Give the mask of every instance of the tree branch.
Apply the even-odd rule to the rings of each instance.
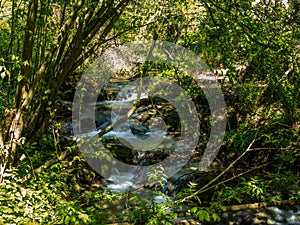
[[[26,175],[22,178],[18,180],[18,182],[23,183],[30,179],[34,176],[39,174],[43,171],[48,168],[52,165],[56,163],[65,159],[72,151],[68,150],[66,150],[63,152],[58,156],[47,161],[41,166],[38,168],[33,170],[32,173],[30,173]],[[74,147],[70,149],[73,150],[74,148]]]
[[[237,205],[233,205],[223,206],[222,210],[223,212],[230,211],[238,211],[250,209],[255,209],[264,208],[272,206],[276,206],[291,205],[300,204],[300,200],[282,200],[280,201],[276,201],[264,202],[248,204]]]
[[[201,191],[200,193],[203,193],[215,187],[228,182],[235,179],[248,173],[261,168],[266,166],[270,164],[272,162],[267,162],[269,163],[266,163],[257,167],[253,168],[243,172],[239,173],[239,174],[229,178],[225,180],[211,186]]]
[[[202,192],[222,176],[227,172],[229,171],[229,169],[233,167],[246,153],[250,151],[251,147],[255,141],[255,138],[254,138],[245,151],[234,161],[224,170],[216,177],[209,182],[205,185],[192,194],[188,196],[183,198],[184,199],[177,200],[176,203],[182,202],[186,202],[185,201],[192,198],[198,194]]]
[[[216,21],[212,12],[211,8],[210,7],[205,0],[202,2],[204,3],[206,7],[209,12],[210,16],[215,27],[219,26],[219,25]]]
[[[134,113],[137,108],[135,104],[127,113],[127,114],[122,117],[113,124],[107,127],[97,135],[100,137],[112,130],[113,128],[118,126],[119,124],[123,123]],[[156,42],[154,40],[149,50],[145,60],[145,63],[148,62],[151,56],[155,46]],[[138,102],[140,99],[142,88],[142,80],[141,78],[140,82],[138,94],[137,99]],[[143,74],[144,76],[146,72],[146,68],[144,66],[143,70]]]
[[[32,69],[32,58],[34,42],[34,35],[36,24],[38,0],[34,0],[30,2],[29,7],[26,26],[25,37],[26,42],[25,40],[23,47],[22,57],[23,63],[21,67],[21,72],[20,76],[22,76],[21,80],[18,82],[15,97],[15,108],[19,108],[20,107],[24,108],[28,106],[27,101],[21,101],[21,100],[26,98],[28,94],[28,90],[30,85],[30,77]]]
[[[93,45],[88,51],[83,54],[83,56],[78,59],[74,65],[72,69],[73,70],[83,63],[85,59],[87,59],[92,53],[96,54],[94,52],[102,45],[109,42],[110,41],[115,39],[125,33],[132,30],[133,29],[140,28],[146,26],[147,26],[154,23],[155,22],[149,22],[151,23],[144,24],[140,26],[136,26],[128,28],[129,29],[124,30],[117,34],[104,40],[100,40]],[[96,56],[98,56],[97,54]]]

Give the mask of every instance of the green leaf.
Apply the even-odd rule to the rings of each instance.
[[[23,65],[26,66],[30,65],[28,64],[30,63],[26,60],[27,61],[24,61]]]
[[[89,216],[86,214],[82,213],[78,215],[79,220],[80,219],[85,223],[87,223],[89,220]]]
[[[216,213],[212,213],[212,217],[214,222],[220,222],[221,219],[220,218],[218,214]]]
[[[3,71],[0,75],[1,78],[4,79],[6,75],[5,71]]]
[[[64,220],[64,223],[68,224],[70,222],[71,218],[69,215],[67,215]]]
[[[201,204],[201,201],[199,197],[198,196],[194,196],[194,199],[198,201],[199,204]]]
[[[204,211],[204,217],[207,222],[211,221],[210,220],[210,216],[208,212],[206,211]]]
[[[17,81],[19,82],[26,77],[23,77],[25,76],[20,75],[17,77]]]
[[[194,207],[189,211],[194,214],[198,211],[198,208],[197,207]]]

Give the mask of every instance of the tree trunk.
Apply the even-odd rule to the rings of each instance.
[[[85,0],[79,0],[75,2],[71,14],[65,19],[64,23],[59,24],[60,30],[51,44],[48,52],[42,53],[45,56],[41,62],[39,57],[34,58],[33,53],[38,42],[36,38],[40,38],[41,34],[35,36],[35,32],[37,21],[37,15],[40,9],[38,5],[38,0],[33,0],[29,2],[22,57],[22,64],[18,78],[13,108],[7,108],[4,113],[0,125],[0,183],[2,183],[4,173],[7,168],[11,168],[14,162],[18,146],[25,141],[36,140],[47,130],[51,116],[51,110],[56,100],[59,91],[67,78],[77,67],[80,56],[86,52],[86,48],[101,28],[99,43],[105,43],[105,39],[122,13],[130,0],[120,0],[118,4],[114,1],[104,1],[97,4],[103,4],[98,7],[91,8],[87,3],[85,6]],[[33,68],[33,65],[39,65],[39,68]],[[77,27],[74,32],[74,25]],[[46,33],[41,35],[47,35]],[[42,49],[48,49],[43,47]]]

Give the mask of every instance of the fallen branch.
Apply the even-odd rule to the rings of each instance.
[[[26,175],[22,178],[18,180],[18,182],[23,183],[30,179],[34,176],[41,173],[43,171],[48,168],[52,165],[56,163],[65,159],[72,151],[68,150],[67,150],[63,152],[58,156],[47,161],[41,166],[39,168],[35,169],[30,173]],[[73,150],[73,146],[71,149]]]
[[[269,147],[271,148],[265,147],[262,147],[258,148],[252,148],[249,150],[254,151],[269,150],[283,150],[287,151],[291,150],[295,151],[299,151],[300,149],[296,148],[275,148]]]
[[[115,127],[116,127],[121,124],[127,121],[130,116],[134,113],[137,108],[138,107],[134,106],[127,112],[127,114],[122,117],[114,123],[113,124],[108,126],[97,135],[100,137],[101,137],[110,131]]]
[[[275,201],[265,202],[246,204],[238,205],[233,205],[223,206],[222,209],[223,212],[230,211],[238,211],[252,209],[266,208],[267,207],[276,206],[291,205],[300,204],[300,200],[283,200],[279,201]]]
[[[255,141],[255,138],[254,138],[245,151],[233,162],[224,170],[216,177],[209,182],[205,185],[192,194],[185,197],[185,198],[177,200],[175,203],[181,203],[186,201],[187,200],[192,198],[200,193],[202,193],[204,189],[205,190],[212,184],[227,172],[244,156],[247,152],[249,152],[252,146]]]
[[[205,192],[215,187],[228,182],[235,179],[248,173],[261,168],[266,166],[272,162],[267,162],[269,163],[266,163],[262,165],[256,167],[240,173],[239,174],[229,178],[220,182],[209,187],[205,189],[200,192],[201,193]]]
[[[98,134],[98,137],[101,137],[110,131],[115,127],[116,127],[121,124],[127,121],[130,116],[136,111],[137,107],[136,105],[133,105],[131,109],[122,117],[114,123],[108,126]],[[148,62],[151,56],[156,43],[156,41],[153,41],[152,45],[151,45],[145,60],[145,62]],[[139,86],[138,95],[136,100],[137,102],[141,100],[140,99],[142,90],[143,83],[141,78]],[[143,76],[145,76],[147,71],[146,72],[146,67],[144,67],[142,73]]]
[[[278,201],[264,202],[247,204],[237,205],[233,205],[223,206],[221,212],[219,212],[220,214],[223,212],[234,211],[251,210],[265,208],[274,206],[278,206],[291,205],[300,204],[300,200],[281,200],[283,201]],[[179,217],[178,219],[173,220],[173,224],[181,223],[185,222],[185,224],[196,224],[197,220],[195,220],[191,215],[190,217],[189,209],[186,211],[187,215],[183,217]],[[115,225],[131,225],[135,223],[113,221],[115,222],[108,223],[106,224]],[[203,207],[205,210],[205,208],[210,209],[209,207]]]

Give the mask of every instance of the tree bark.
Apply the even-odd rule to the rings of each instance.
[[[71,14],[59,25],[61,28],[48,51],[41,54],[46,56],[40,61],[39,55],[35,60],[33,53],[36,47],[41,47],[35,45],[40,42],[35,43],[35,38],[41,38],[41,34],[35,36],[35,32],[37,21],[37,15],[40,9],[38,4],[38,0],[33,0],[29,2],[22,57],[22,64],[18,80],[14,101],[14,107],[6,109],[0,124],[0,184],[2,180],[6,168],[11,168],[14,162],[18,146],[23,141],[37,140],[47,130],[51,116],[51,110],[56,100],[59,91],[67,78],[78,66],[77,62],[81,55],[88,51],[86,48],[101,28],[100,42],[104,43],[105,38],[110,32],[129,2],[131,0],[120,0],[118,4],[113,1],[101,2],[96,8],[89,8],[88,3],[85,7],[85,0],[79,0],[75,3]],[[38,68],[33,68],[33,65],[38,65]],[[42,34],[46,37],[47,33]],[[48,49],[44,47],[40,49]]]
[[[34,0],[29,3],[29,6],[27,20],[25,34],[25,40],[23,48],[22,60],[23,62],[18,80],[14,102],[14,107],[6,110],[3,117],[4,118],[0,126],[0,167],[0,184],[2,181],[4,172],[6,168],[12,168],[18,145],[19,145],[22,140],[22,133],[26,119],[27,110],[30,103],[28,100],[28,92],[30,84],[30,79],[32,68],[32,55],[34,44],[34,35],[36,23],[38,0]]]

